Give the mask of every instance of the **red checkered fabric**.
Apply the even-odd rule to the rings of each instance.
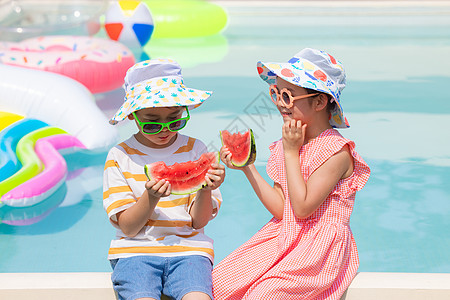
[[[356,192],[364,187],[369,177],[371,169],[356,152],[354,142],[344,138],[335,129],[328,129],[300,149],[301,171],[306,182],[311,174],[333,155],[347,144],[354,159],[354,172],[350,177],[340,180],[324,202],[312,215],[305,219],[297,219],[294,214],[287,196],[282,220],[273,218],[248,241],[234,251],[214,268],[213,275],[214,296],[216,300],[269,299],[295,300],[300,299],[339,299],[350,284],[356,273],[359,265],[357,249],[349,224],[350,215],[353,209]],[[284,194],[288,195],[282,143],[280,139],[270,146],[271,154],[267,166],[267,172],[271,179],[282,186]]]

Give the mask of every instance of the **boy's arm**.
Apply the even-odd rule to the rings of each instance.
[[[197,192],[196,198],[189,212],[192,218],[192,226],[194,229],[198,229],[202,228],[207,225],[211,217],[214,213],[213,199],[212,190],[216,189],[223,183],[225,176],[225,167],[220,164],[213,164],[211,168],[205,178],[208,185]]]
[[[200,189],[197,193],[196,198],[189,212],[192,218],[192,227],[195,229],[199,229],[205,227],[208,223],[211,218],[213,212],[213,208],[211,190],[204,189]]]
[[[170,193],[170,186],[168,181],[162,180],[157,182],[153,181],[148,181],[146,184],[146,190],[134,205],[117,214],[118,225],[123,233],[129,237],[134,237],[141,231],[150,218],[156,206],[159,201],[160,197],[168,196]]]

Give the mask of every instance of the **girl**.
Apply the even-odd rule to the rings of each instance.
[[[356,191],[361,190],[370,176],[370,169],[361,157],[355,152],[355,143],[344,138],[332,127],[349,128],[339,101],[341,92],[345,85],[345,73],[341,63],[325,52],[307,48],[301,51],[286,63],[258,63],[259,76],[269,84],[271,97],[283,117],[282,138],[270,146],[271,153],[267,166],[267,173],[274,182],[273,188],[264,180],[253,165],[241,168],[250,182],[258,197],[264,205],[274,216],[260,231],[216,266],[213,271],[213,292],[216,300],[233,299],[339,299],[354,278],[359,264],[356,245],[348,223],[353,207]],[[232,168],[230,152],[225,148],[221,148],[221,158],[228,167]]]

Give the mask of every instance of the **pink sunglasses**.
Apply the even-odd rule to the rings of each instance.
[[[272,100],[274,104],[278,105],[279,101],[283,102],[286,108],[291,108],[293,105],[293,101],[303,99],[319,95],[319,93],[316,93],[293,97],[291,93],[288,89],[284,88],[280,91],[278,91],[278,89],[276,85],[271,85],[269,90],[270,90],[271,101]]]

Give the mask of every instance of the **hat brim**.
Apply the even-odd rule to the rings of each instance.
[[[258,61],[257,66],[257,70],[260,78],[270,85],[276,84],[276,78],[279,77],[284,80],[297,86],[325,93],[331,96],[336,104],[336,109],[331,112],[330,124],[335,128],[349,128],[350,126],[343,113],[343,110],[340,102],[327,87],[326,84],[305,70],[299,68],[295,68],[292,64],[288,63],[266,62]]]
[[[206,91],[182,87],[175,87],[164,88],[157,90],[153,90],[149,92],[144,92],[137,95],[130,95],[109,122],[110,124],[114,125],[127,118],[127,116],[136,111],[141,109],[159,107],[169,107],[186,106],[190,109],[196,108],[212,95],[212,91]]]

